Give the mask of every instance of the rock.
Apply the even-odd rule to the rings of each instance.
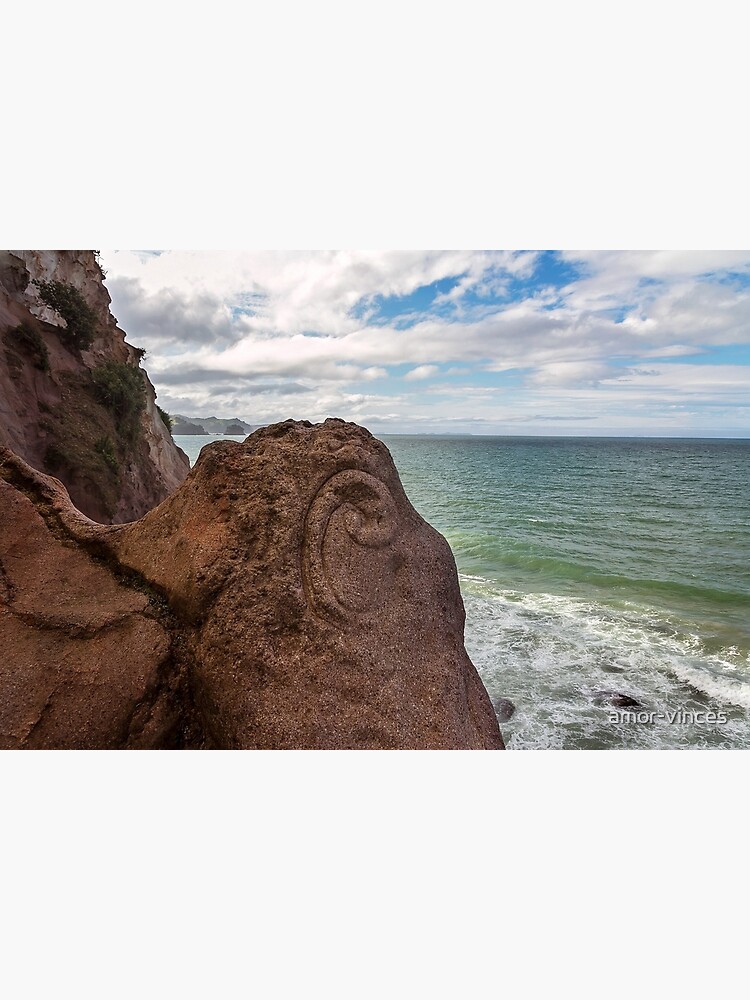
[[[56,538],[25,493],[0,479],[0,649],[0,749],[112,749],[169,747],[178,745],[181,725],[177,676],[171,656],[171,637],[146,595],[119,583],[109,569],[96,563],[81,547]]]
[[[446,541],[416,513],[406,497],[387,448],[359,426],[331,419],[320,425],[289,421],[258,430],[242,443],[221,440],[205,447],[185,483],[157,508],[132,524],[103,527],[80,516],[58,484],[6,453],[2,469],[5,480],[34,498],[38,512],[68,541],[120,571],[128,571],[166,597],[174,617],[171,626],[172,674],[152,639],[151,673],[142,665],[139,678],[149,677],[155,705],[182,705],[180,746],[228,749],[503,749],[503,742],[492,704],[463,646],[464,613],[453,556]],[[178,693],[163,694],[166,676],[181,679]],[[164,745],[174,739],[166,723],[159,730]],[[118,716],[117,729],[121,741],[125,723]],[[142,704],[133,692],[127,704]],[[37,654],[44,674],[44,653]],[[129,669],[120,659],[117,671]]]
[[[256,431],[243,443],[220,441],[205,447],[185,484],[152,513],[106,537],[107,549],[164,593],[178,616],[191,627],[192,681],[197,708],[212,744],[224,748],[500,748],[502,741],[491,703],[463,647],[464,614],[453,556],[445,540],[416,513],[406,497],[387,448],[361,427],[330,419],[321,425],[289,421]]]
[[[593,696],[593,700],[595,704],[601,705],[605,704],[620,708],[638,708],[642,707],[641,703],[630,696],[614,691],[596,691]]]
[[[140,365],[141,351],[125,343],[125,335],[110,312],[110,298],[93,251],[68,250],[64,251],[0,251],[0,446],[8,447],[36,468],[62,480],[80,511],[103,523],[131,521],[155,506],[185,479],[190,464],[157,414],[154,389]],[[136,373],[144,394],[130,434],[119,414],[96,395],[95,373],[108,365]],[[66,319],[45,301],[37,283],[50,283],[68,290],[92,318],[93,339],[86,346],[72,342]],[[19,331],[26,331],[27,345],[33,343],[34,350],[19,351]]]
[[[515,711],[515,706],[513,702],[506,698],[493,698],[492,702],[495,713],[500,722],[507,721],[512,717]]]

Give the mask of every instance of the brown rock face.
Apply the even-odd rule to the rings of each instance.
[[[36,468],[61,479],[80,510],[101,523],[131,521],[154,507],[182,482],[190,469],[188,459],[175,443],[157,412],[154,389],[140,363],[139,351],[125,342],[125,335],[110,312],[110,299],[94,251],[0,251],[0,445],[11,449]],[[142,384],[143,398],[134,433],[123,435],[123,418],[96,397],[94,377],[106,364],[132,369]],[[35,281],[52,282],[75,293],[94,318],[94,336],[87,348],[71,345],[66,319],[44,302]]]
[[[171,638],[143,593],[119,584],[111,571],[95,562],[80,546],[55,536],[26,495],[0,479],[0,715],[0,749],[54,748],[63,749],[153,748],[178,744],[180,727],[174,670],[170,654]]]
[[[153,670],[139,673],[139,684],[148,690],[149,735],[169,746],[176,743],[169,713],[182,712],[181,745],[229,749],[501,749],[503,745],[494,710],[463,645],[464,614],[453,557],[445,540],[416,513],[406,497],[386,447],[361,427],[330,419],[321,425],[290,421],[259,430],[242,443],[220,441],[207,446],[184,484],[157,508],[132,524],[104,527],[81,518],[53,481],[35,475],[14,457],[6,458],[6,478],[33,496],[49,527],[120,570],[132,571],[166,597],[173,615],[171,674],[156,644],[147,658]],[[122,704],[144,704],[130,687]],[[13,601],[23,591],[14,582]],[[128,614],[147,615],[141,606]]]

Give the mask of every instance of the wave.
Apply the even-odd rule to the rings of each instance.
[[[658,612],[627,601],[605,604],[589,599],[505,590],[482,576],[463,573],[460,577],[467,611],[466,646],[492,697],[508,697],[517,705],[516,715],[502,726],[510,747],[616,748],[620,747],[750,746],[750,659],[746,650],[728,645],[710,653],[698,636],[690,633],[688,623],[671,620]],[[663,719],[648,726],[614,726],[609,719],[611,708],[601,702],[600,693],[611,690],[630,696],[648,710],[664,716],[679,709],[696,711],[727,710],[727,724],[718,728],[670,725]]]
[[[745,590],[728,590],[720,587],[674,580],[609,572],[597,567],[594,563],[545,555],[517,546],[513,548],[468,543],[460,538],[455,544],[458,558],[465,567],[473,561],[480,565],[491,564],[496,577],[512,578],[515,570],[520,577],[519,582],[530,578],[545,581],[586,585],[603,591],[657,596],[666,599],[671,597],[701,606],[708,605],[746,609],[750,596]],[[632,554],[632,550],[622,550],[623,559]]]
[[[732,674],[734,667],[729,661],[722,661],[722,667],[730,673],[719,674],[709,662],[699,667],[677,661],[670,665],[674,675],[680,680],[713,699],[724,704],[736,706],[750,710],[750,684],[747,679],[737,677]]]

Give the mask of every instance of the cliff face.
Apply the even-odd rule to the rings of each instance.
[[[0,645],[5,653],[0,669],[0,747],[288,749],[503,749],[503,742],[491,702],[463,645],[464,614],[455,565],[448,543],[410,506],[387,448],[361,427],[331,419],[321,425],[289,421],[258,430],[244,442],[222,441],[207,445],[185,482],[161,505],[133,524],[102,526],[82,518],[56,480],[41,476],[10,452],[0,452],[0,521],[11,529],[0,536]]]
[[[94,251],[0,251],[0,444],[13,450],[32,466],[63,481],[77,507],[95,521],[119,523],[134,520],[159,503],[184,480],[189,470],[189,460],[175,444],[156,409],[154,389],[140,365],[141,352],[128,344],[110,311],[110,300]]]

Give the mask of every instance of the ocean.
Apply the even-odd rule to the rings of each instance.
[[[718,439],[545,438],[383,435],[414,507],[449,540],[456,560],[466,612],[466,647],[494,702],[509,698],[516,711],[500,724],[509,749],[750,748],[750,441]],[[216,437],[176,437],[193,462],[202,446]]]

